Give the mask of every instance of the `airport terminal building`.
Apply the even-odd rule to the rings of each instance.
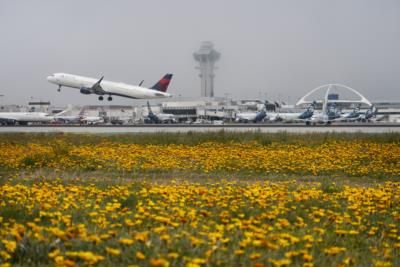
[[[322,110],[324,103],[332,104],[336,110],[344,113],[349,112],[357,108],[365,111],[373,105],[377,110],[376,114],[381,121],[394,122],[400,122],[400,101],[371,101],[367,99],[360,93],[354,89],[344,85],[338,84],[327,84],[313,89],[297,101],[296,105],[289,105],[280,101],[260,99],[247,99],[235,100],[227,98],[215,97],[185,98],[172,98],[162,101],[161,99],[156,105],[154,102],[148,106],[144,104],[131,105],[97,105],[56,107],[52,106],[50,102],[29,102],[27,106],[11,105],[0,105],[0,112],[42,112],[54,115],[64,110],[65,115],[74,116],[95,116],[103,118],[105,123],[118,124],[137,124],[144,123],[151,113],[155,114],[173,116],[176,123],[190,123],[198,121],[209,122],[217,120],[227,122],[232,122],[236,120],[238,114],[246,113],[250,113],[254,114],[263,110],[269,114],[290,113],[298,113],[303,111],[308,105],[313,104],[315,110]],[[268,122],[266,119],[262,122]]]

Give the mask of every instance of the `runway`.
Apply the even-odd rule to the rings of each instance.
[[[128,125],[124,126],[106,125],[81,126],[77,125],[41,125],[19,126],[0,126],[0,133],[79,133],[84,134],[88,133],[99,134],[112,134],[135,133],[146,133],[169,132],[175,133],[198,132],[224,131],[241,132],[260,132],[271,133],[282,132],[297,133],[328,132],[346,132],[381,133],[400,132],[400,124],[381,123],[361,124],[338,124],[326,126],[324,125],[310,126],[295,124],[236,124],[214,125],[185,125],[181,124],[169,125]]]

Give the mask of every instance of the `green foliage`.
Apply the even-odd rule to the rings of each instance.
[[[391,132],[387,133],[364,133],[360,132],[354,133],[338,133],[334,132],[320,133],[289,133],[285,131],[277,133],[263,133],[258,131],[240,132],[236,132],[225,130],[214,132],[198,132],[176,133],[159,132],[155,133],[106,134],[93,134],[37,133],[4,133],[0,134],[0,143],[11,143],[18,144],[39,143],[46,144],[49,142],[62,141],[68,144],[80,145],[89,144],[97,144],[101,142],[110,142],[132,144],[177,144],[194,145],[211,141],[224,143],[235,142],[239,142],[243,143],[256,141],[264,145],[268,145],[272,143],[293,144],[298,143],[309,146],[322,144],[329,141],[356,140],[371,141],[381,143],[400,143],[400,133]],[[65,146],[54,147],[56,154],[66,153]]]

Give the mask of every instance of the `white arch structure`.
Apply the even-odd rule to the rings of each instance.
[[[327,84],[318,87],[312,90],[301,98],[296,104],[296,106],[298,106],[304,104],[309,104],[313,102],[314,101],[310,101],[306,100],[309,96],[318,91],[321,90],[325,89],[326,91],[325,95],[325,99],[321,101],[324,101],[333,103],[362,103],[372,107],[372,103],[360,93],[354,89],[345,85],[339,84]],[[337,87],[345,89],[351,92],[360,97],[360,100],[328,100],[327,97],[329,93],[329,92],[332,87]]]

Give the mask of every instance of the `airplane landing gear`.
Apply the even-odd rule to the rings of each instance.
[[[60,84],[57,90],[59,93],[61,90],[61,86]]]
[[[110,95],[107,99],[108,101],[112,101],[112,97]]]
[[[103,96],[99,96],[98,99],[101,101],[104,99]]]

